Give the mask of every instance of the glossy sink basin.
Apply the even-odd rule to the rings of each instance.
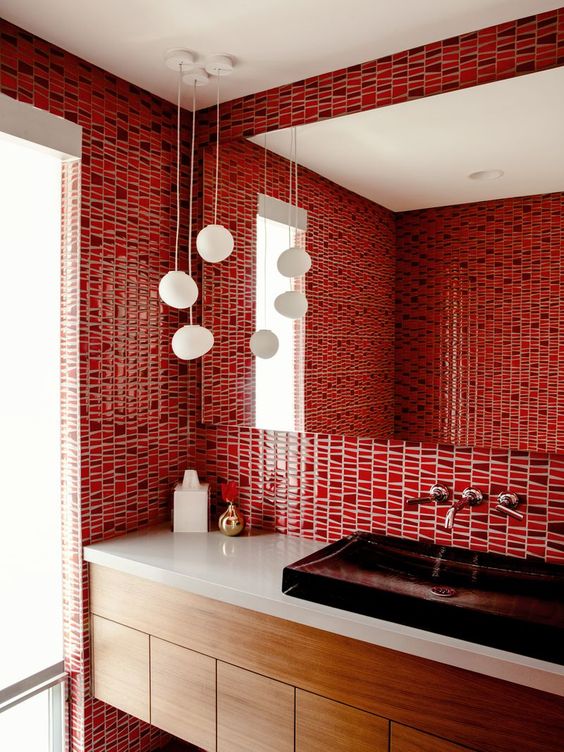
[[[552,565],[536,560],[515,558],[366,533],[355,533],[285,568],[283,572],[283,593],[299,598],[554,662],[564,665],[564,566]]]

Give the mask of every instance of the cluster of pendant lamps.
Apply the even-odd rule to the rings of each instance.
[[[211,75],[217,78],[217,131],[214,206],[214,221],[200,230],[196,239],[197,251],[204,261],[211,263],[221,262],[232,253],[234,245],[233,237],[228,229],[217,222],[219,175],[219,84],[221,76],[232,72],[234,62],[226,55],[216,55],[208,59],[204,65],[196,65],[193,54],[186,50],[176,49],[168,52],[165,61],[168,68],[178,71],[177,98],[177,135],[175,268],[162,278],[159,285],[159,296],[165,304],[178,309],[190,309],[190,323],[177,330],[172,339],[172,350],[179,359],[192,360],[201,357],[213,347],[214,341],[213,333],[205,327],[194,323],[192,308],[198,298],[199,290],[192,276],[192,263],[191,259],[192,235],[194,164],[196,109],[196,88],[207,84]],[[188,260],[188,272],[178,269],[180,213],[180,135],[181,91],[183,82],[192,85],[192,131],[190,169]]]
[[[289,247],[281,253],[277,261],[278,272],[283,276],[290,279],[302,277],[311,269],[311,258],[305,249],[296,244],[296,239],[298,227],[298,182],[297,137],[296,128],[291,130],[289,195],[288,210]],[[279,341],[277,335],[267,327],[266,281],[267,277],[266,269],[267,257],[267,212],[263,210],[264,222],[264,238],[265,250],[264,254],[265,304],[263,315],[265,329],[258,329],[250,338],[250,349],[255,356],[264,359],[269,359],[275,355],[279,347]],[[308,307],[308,302],[304,293],[297,290],[289,290],[278,295],[274,302],[274,307],[279,314],[293,320],[301,318],[306,314]],[[263,196],[267,197],[267,137],[265,133],[264,142],[264,185]],[[294,244],[292,244],[292,227],[294,231]],[[292,222],[292,209],[294,209],[294,222]]]
[[[210,75],[217,78],[217,118],[216,156],[214,187],[214,220],[199,231],[196,240],[197,252],[206,263],[218,263],[229,257],[233,250],[234,242],[231,232],[217,221],[219,177],[219,111],[220,77],[232,73],[233,61],[226,55],[214,55],[203,64],[196,64],[193,53],[182,49],[174,49],[167,53],[165,60],[166,66],[178,72],[177,93],[176,223],[174,270],[164,275],[159,284],[159,296],[165,304],[178,309],[189,309],[189,324],[178,329],[172,339],[172,350],[180,360],[191,360],[201,357],[213,347],[215,337],[209,329],[193,322],[193,307],[199,296],[198,287],[192,276],[192,263],[191,259],[196,108],[196,88],[208,84]],[[190,164],[189,222],[188,249],[188,272],[179,269],[180,188],[180,137],[181,91],[183,82],[192,85],[192,130]],[[292,245],[292,226],[297,235],[298,195],[297,139],[295,127],[291,132],[289,198],[289,246],[279,257],[277,267],[280,274],[288,278],[298,278],[308,272],[311,266],[311,259],[308,253],[298,245]],[[307,313],[308,304],[304,292],[289,290],[277,296],[273,304],[278,313],[290,319],[299,319]],[[267,327],[267,308],[265,295],[264,328],[256,331],[250,339],[250,348],[255,356],[265,359],[273,357],[278,350],[279,342],[277,335]],[[264,153],[264,194],[266,198],[267,176],[267,151],[265,134]],[[266,281],[266,238],[267,220],[265,211],[265,277]],[[291,216],[295,207],[294,224]]]

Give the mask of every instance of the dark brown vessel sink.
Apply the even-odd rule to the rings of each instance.
[[[311,601],[558,663],[564,665],[564,567],[536,560],[515,558],[366,533],[355,533],[285,568],[283,572],[283,593]]]

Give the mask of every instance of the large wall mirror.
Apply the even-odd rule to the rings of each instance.
[[[559,68],[295,128],[298,167],[292,170],[292,128],[221,144],[219,220],[233,231],[236,251],[222,264],[204,266],[203,319],[215,334],[215,347],[203,361],[203,422],[264,428],[493,447],[564,451],[564,68]],[[289,243],[305,246],[313,263],[306,276],[291,281],[277,273],[276,260]],[[304,290],[309,306],[304,318],[292,321],[274,311],[274,297],[289,289]],[[269,328],[278,334],[281,348],[271,360],[255,359],[248,345],[254,330]],[[205,210],[210,212],[216,149],[207,150],[204,167]]]

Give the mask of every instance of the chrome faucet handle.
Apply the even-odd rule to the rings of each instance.
[[[462,498],[466,505],[473,506],[480,504],[483,500],[483,495],[481,491],[468,486],[462,493]]]
[[[448,501],[450,494],[449,488],[442,484],[437,483],[431,487],[427,496],[417,498],[407,499],[405,503],[409,505],[431,503],[433,502],[442,503]]]
[[[499,493],[497,498],[498,502],[495,508],[496,511],[505,516],[508,516],[518,520],[524,520],[524,514],[516,510],[520,503],[519,497],[515,493],[509,492]]]

